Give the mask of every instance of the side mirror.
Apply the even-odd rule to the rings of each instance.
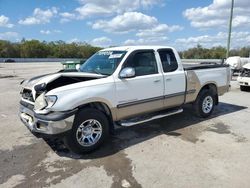
[[[123,69],[122,69],[119,75],[120,78],[130,78],[135,77],[135,69],[131,67],[127,67]]]

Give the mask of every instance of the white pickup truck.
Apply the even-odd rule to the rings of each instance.
[[[130,126],[182,112],[183,104],[192,103],[194,108],[194,112],[199,116],[204,118],[209,116],[218,102],[218,96],[223,94],[229,90],[230,80],[230,67],[222,65],[201,64],[183,66],[177,52],[174,48],[165,46],[125,46],[105,49],[98,52],[91,57],[75,72],[60,72],[36,77],[22,82],[21,98],[20,105],[20,117],[23,123],[37,136],[43,136],[62,137],[67,147],[74,152],[79,153],[84,153],[92,151],[102,144],[112,131],[115,125],[126,126]]]

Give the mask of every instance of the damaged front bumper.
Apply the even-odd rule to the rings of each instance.
[[[41,137],[46,136],[53,136],[62,134],[67,132],[72,129],[75,114],[77,110],[78,109],[70,110],[72,111],[60,112],[51,112],[45,115],[43,114],[38,114],[33,111],[34,106],[30,104],[23,101],[20,101],[20,109],[19,116],[21,120],[28,129],[37,136]]]
[[[239,76],[237,79],[237,80],[239,84],[240,85],[245,86],[249,86],[250,88],[250,77],[243,77]]]

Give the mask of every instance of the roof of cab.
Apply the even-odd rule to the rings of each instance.
[[[100,50],[103,51],[127,51],[140,50],[153,49],[155,50],[163,48],[168,48],[173,49],[172,47],[166,46],[121,46],[119,47],[113,47]]]

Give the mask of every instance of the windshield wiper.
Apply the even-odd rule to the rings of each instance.
[[[97,70],[99,69],[94,69],[96,70],[92,70],[92,72],[97,74],[102,75],[110,76],[110,74],[106,74],[102,73],[99,71]]]
[[[106,74],[99,72],[96,68],[95,70],[87,71],[81,70],[81,72],[90,73],[92,73],[105,76],[110,76],[110,74]]]
[[[101,73],[96,69],[92,70],[90,71],[92,72],[100,75],[104,75]]]

